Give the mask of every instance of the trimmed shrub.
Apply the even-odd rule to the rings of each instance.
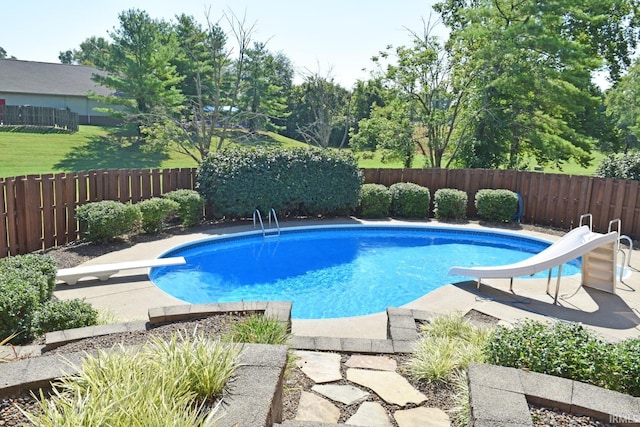
[[[14,333],[20,333],[10,342],[18,344],[27,341],[32,338],[31,327],[32,317],[39,306],[39,296],[38,287],[32,285],[27,282],[14,271],[0,271],[0,337],[7,337]]]
[[[186,227],[191,227],[200,223],[203,216],[204,204],[204,199],[196,190],[180,189],[164,194],[163,197],[178,203],[179,206],[177,212],[178,217],[181,219],[181,224]]]
[[[485,348],[488,363],[528,370],[575,380],[637,396],[640,395],[638,384],[640,376],[640,356],[637,352],[640,348],[638,339],[629,340],[616,344],[609,343],[599,338],[590,330],[577,323],[557,322],[548,324],[528,319],[518,323],[512,328],[498,326]]]
[[[32,325],[32,331],[35,336],[40,336],[48,332],[83,327],[97,324],[98,311],[85,301],[78,299],[58,301],[49,301],[40,306],[33,316]]]
[[[518,198],[516,193],[509,190],[499,189],[495,190],[491,189],[480,189],[475,196],[475,204],[478,216],[482,219],[493,222],[507,223],[512,221],[518,210]]]
[[[136,204],[141,214],[141,226],[145,233],[156,233],[162,231],[167,218],[177,212],[179,208],[179,204],[172,200],[164,198],[159,198],[155,197],[147,200],[142,201]]]
[[[441,219],[452,219],[456,220],[465,218],[468,200],[466,192],[457,189],[443,188],[436,191],[434,195],[434,213],[436,218]]]
[[[79,206],[76,210],[76,217],[80,224],[80,231],[82,236],[95,243],[101,243],[113,240],[120,236],[133,232],[140,220],[141,215],[139,210],[135,205],[122,203],[115,201],[104,200]]]
[[[353,154],[344,150],[323,150],[312,148],[297,148],[289,149],[262,147],[247,148],[243,147],[234,147],[221,150],[211,154],[202,163],[198,171],[197,188],[214,208],[216,217],[250,217],[256,209],[266,213],[273,208],[278,213],[300,215],[346,214],[357,207],[362,175]]]
[[[379,184],[363,184],[361,191],[359,211],[360,215],[365,218],[380,218],[388,216],[389,209],[391,202],[391,194],[389,190],[386,186]]]
[[[43,303],[51,299],[55,288],[57,267],[54,259],[47,255],[33,254],[27,254],[0,259],[0,272],[9,271],[37,290],[39,303]]]
[[[598,166],[596,172],[596,176],[607,178],[614,178],[640,181],[640,151],[636,150],[625,153],[613,154],[603,159]]]
[[[411,218],[421,218],[428,217],[429,213],[430,193],[428,188],[412,183],[397,183],[390,186],[389,189],[391,196],[391,200],[390,211],[392,216]]]

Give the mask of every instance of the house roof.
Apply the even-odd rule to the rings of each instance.
[[[0,93],[13,93],[70,96],[86,96],[89,91],[102,95],[109,95],[114,92],[103,86],[98,86],[91,78],[94,73],[103,73],[94,67],[79,65],[73,65],[26,61],[3,58],[0,62]]]

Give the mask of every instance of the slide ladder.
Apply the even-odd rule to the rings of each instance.
[[[268,214],[268,228],[265,228],[265,226],[259,209],[256,209],[253,214],[253,225],[255,229],[258,222],[259,223],[262,231],[263,237],[276,237],[280,236],[280,228],[275,209],[271,208]],[[272,221],[274,222],[275,228],[272,228]]]
[[[615,294],[617,281],[617,256],[619,251],[620,229],[621,224],[619,219],[609,221],[608,232],[617,231],[618,235],[618,239],[597,247],[582,255],[582,286],[593,288]]]

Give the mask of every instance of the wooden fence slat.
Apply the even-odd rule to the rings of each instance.
[[[153,169],[151,173],[152,197],[159,197],[163,194],[162,191],[161,185],[162,177],[161,171],[158,169]]]
[[[8,257],[9,253],[8,236],[7,210],[6,187],[6,183],[4,179],[0,178],[0,258]]]
[[[152,198],[151,175],[149,170],[142,170],[140,175],[141,179],[141,196],[144,200]]]
[[[56,242],[55,235],[55,211],[54,182],[52,174],[46,174],[41,176],[40,180],[42,189],[41,194],[42,218],[42,224],[43,230],[50,230],[54,232],[46,232],[42,233],[42,241],[43,248],[47,248],[55,246]]]
[[[55,243],[54,246],[59,246],[67,243],[66,216],[66,204],[64,198],[64,174],[60,173],[54,175],[53,179],[54,189],[53,195],[54,199],[55,229],[50,233],[45,229],[45,234],[53,234]]]

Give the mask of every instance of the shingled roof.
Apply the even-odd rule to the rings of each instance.
[[[87,66],[37,62],[8,59],[1,59],[0,64],[0,93],[14,93],[67,96],[86,96],[89,91],[102,95],[109,95],[113,93],[110,89],[96,84],[91,78],[94,73],[102,73],[96,68]]]

